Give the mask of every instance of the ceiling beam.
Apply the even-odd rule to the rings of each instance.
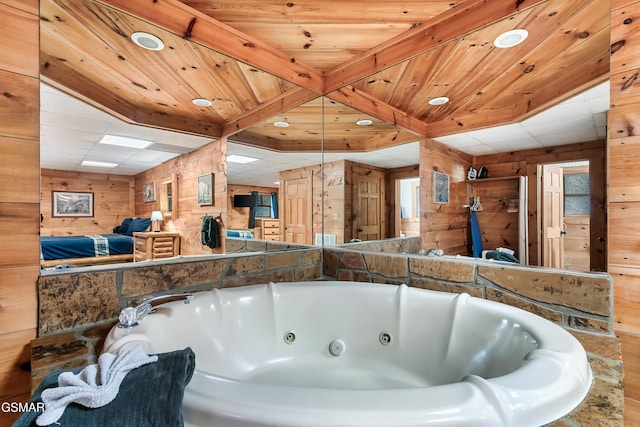
[[[468,0],[458,7],[454,7],[432,19],[389,40],[353,58],[326,72],[324,91],[330,92],[406,60],[417,56],[450,41],[470,33],[521,11],[545,2],[549,0]]]
[[[260,135],[252,134],[245,132],[241,132],[229,138],[229,141],[240,144],[282,153],[291,152],[299,153],[304,152],[320,153],[321,152],[362,152],[371,151],[366,148],[366,140],[353,141],[335,140],[326,140],[323,142],[321,138],[313,139],[276,139]]]
[[[248,112],[235,118],[224,126],[222,130],[223,136],[229,136],[246,129],[256,124],[261,123],[277,115],[317,98],[317,94],[301,87],[296,87],[280,95],[271,99]]]
[[[176,0],[150,1],[110,0],[96,0],[96,2],[118,10],[165,29],[186,39],[195,42],[281,78],[320,94],[323,87],[323,76],[321,72],[272,47],[261,41],[240,32],[231,27]]]
[[[64,59],[56,58],[41,52],[40,57],[40,72],[42,80],[48,84],[81,100],[124,121],[131,122],[135,112],[135,107],[112,91],[106,89],[99,85],[97,85],[71,67],[69,67]]]
[[[351,86],[346,86],[325,95],[331,99],[356,109],[402,128],[421,135],[426,135],[429,125],[422,121],[414,117],[408,115],[404,112],[371,96],[366,93]]]
[[[417,135],[407,131],[397,130],[379,136],[370,138],[365,141],[365,151],[368,152],[397,146],[412,142],[419,141],[420,137]]]
[[[282,141],[261,135],[253,134],[248,133],[244,131],[242,131],[232,136],[228,137],[228,141],[240,144],[268,150],[270,151],[279,152],[281,151],[281,147]]]
[[[113,92],[109,91],[89,80],[70,67],[66,66],[64,61],[41,53],[41,75],[44,82],[113,116],[127,123],[161,129],[214,138],[219,138],[222,130],[219,125],[209,123],[202,120],[194,120],[193,118],[170,115],[133,106]]]

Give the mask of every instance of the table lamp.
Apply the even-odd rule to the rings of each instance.
[[[152,231],[157,232],[161,231],[160,230],[160,226],[159,222],[163,220],[163,216],[161,212],[162,211],[152,211],[150,219],[151,219],[152,223]]]

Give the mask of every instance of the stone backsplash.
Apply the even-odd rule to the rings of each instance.
[[[581,273],[562,270],[554,270],[493,261],[475,260],[471,258],[443,257],[354,251],[342,248],[324,248],[323,272],[326,277],[337,280],[404,284],[428,289],[452,292],[465,292],[471,295],[512,305],[532,312],[564,326],[576,329],[613,335],[612,277],[605,273]]]
[[[119,311],[131,303],[139,302],[145,297],[180,292],[207,290],[217,287],[240,286],[273,282],[316,280],[322,278],[321,266],[322,250],[318,249],[265,252],[230,255],[214,255],[187,257],[160,262],[154,261],[106,266],[99,268],[81,268],[65,270],[49,270],[40,276],[37,283],[39,305],[38,336],[69,330],[118,318]]]
[[[302,245],[276,241],[270,241],[255,239],[236,238],[230,237],[225,237],[225,250],[227,254],[251,252],[280,251],[284,251],[307,248],[307,246]]]

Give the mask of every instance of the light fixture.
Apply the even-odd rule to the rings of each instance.
[[[373,124],[373,121],[369,119],[361,119],[356,122],[357,125],[362,126],[368,126]]]
[[[449,98],[444,96],[439,96],[441,97],[436,97],[429,100],[428,103],[433,106],[437,106],[445,104],[449,102]]]
[[[523,29],[515,29],[504,33],[499,35],[494,41],[494,45],[498,48],[509,48],[517,45],[523,42],[528,36],[528,31]]]
[[[132,41],[137,45],[145,49],[156,51],[164,50],[164,44],[161,39],[154,35],[149,33],[143,32],[133,32],[131,36]]]
[[[145,32],[135,32],[130,35],[133,42],[137,45],[143,48],[148,50],[159,51],[164,49],[164,44],[160,38],[152,34]]]
[[[160,231],[160,227],[159,222],[163,220],[163,216],[161,211],[152,211],[150,218],[152,222],[152,231],[154,232],[158,232]]]
[[[97,167],[108,168],[113,168],[118,166],[118,164],[116,163],[104,162],[85,160],[83,160],[81,164],[83,166]]]
[[[260,160],[257,158],[246,156],[232,154],[227,156],[227,162],[244,164]]]
[[[192,103],[198,106],[204,107],[208,107],[212,106],[212,102],[210,100],[203,98],[194,98],[193,100],[192,98]]]
[[[154,141],[144,140],[140,139],[121,136],[111,135],[108,134],[103,136],[99,143],[118,146],[139,149],[143,149],[154,143]]]
[[[275,123],[274,121],[274,126],[284,128],[288,127],[291,125],[287,122],[283,121],[276,121]]]

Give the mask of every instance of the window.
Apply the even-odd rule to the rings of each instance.
[[[569,174],[564,176],[564,211],[565,215],[588,215],[590,211],[589,178],[589,174]]]

